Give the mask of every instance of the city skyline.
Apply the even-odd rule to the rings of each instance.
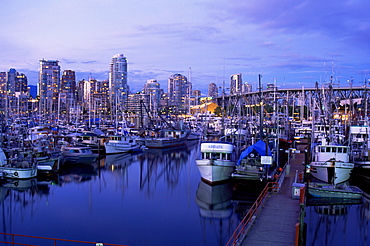
[[[370,2],[353,0],[339,1],[329,0],[324,2],[287,0],[237,1],[216,0],[176,2],[167,0],[137,2],[118,0],[96,1],[36,1],[32,2],[12,1],[2,3],[0,46],[2,50],[0,65],[0,71],[8,71],[13,68],[27,76],[30,85],[37,85],[39,59],[60,61],[61,70],[76,70],[76,80],[94,78],[100,80],[108,79],[110,58],[116,54],[123,54],[128,60],[128,84],[133,92],[140,91],[148,79],[156,79],[162,88],[166,88],[167,80],[172,74],[184,74],[193,85],[193,89],[200,90],[206,95],[210,82],[222,87],[222,80],[229,87],[230,75],[241,73],[243,82],[250,83],[256,91],[258,74],[262,74],[262,85],[276,82],[279,87],[313,87],[316,81],[323,84],[329,81],[332,74],[336,85],[344,87],[353,76],[354,85],[360,85],[370,78],[370,47],[367,43],[370,39],[370,18],[367,12],[370,8]]]

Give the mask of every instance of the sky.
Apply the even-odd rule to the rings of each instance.
[[[8,71],[11,67],[27,75],[29,83],[36,85],[40,59],[60,61],[61,70],[75,70],[77,80],[93,78],[100,80],[108,79],[109,64],[112,57],[117,54],[124,54],[128,61],[128,83],[133,93],[141,90],[148,79],[156,79],[167,92],[167,80],[171,75],[179,73],[187,76],[194,88],[200,90],[206,96],[209,83],[216,83],[218,87],[230,88],[230,75],[241,73],[244,82],[252,85],[253,91],[258,89],[258,74],[262,75],[262,86],[272,83],[281,88],[314,87],[317,81],[321,87],[327,85],[332,75],[334,86],[339,87],[349,86],[352,80],[354,86],[360,86],[370,79],[370,1],[364,0],[183,0],[37,0],[30,1],[18,0],[0,0],[1,5],[0,26],[0,71]]]

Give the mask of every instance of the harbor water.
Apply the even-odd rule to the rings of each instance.
[[[1,232],[44,237],[132,245],[225,245],[245,214],[259,194],[263,187],[261,183],[238,183],[232,182],[211,186],[202,181],[194,160],[199,155],[198,144],[174,150],[146,150],[142,153],[113,155],[106,156],[93,165],[66,167],[57,175],[21,181],[3,182],[0,188],[0,207],[2,215],[0,226]],[[350,242],[352,236],[356,236],[355,245],[369,245],[369,206],[364,203],[344,206],[340,215],[324,214],[315,206],[307,207],[307,245],[332,245],[336,242]],[[10,236],[1,235],[1,241],[10,241]],[[345,236],[349,237],[344,241],[339,238]]]

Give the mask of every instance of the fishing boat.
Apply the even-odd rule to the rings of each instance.
[[[366,122],[364,125],[352,126],[350,126],[349,135],[351,150],[351,158],[355,166],[355,168],[366,169],[367,169],[366,172],[369,173],[370,171],[370,137],[369,139],[370,127]],[[363,169],[362,172],[364,171]]]
[[[61,150],[62,152],[62,156],[64,160],[64,164],[68,163],[69,164],[91,164],[98,158],[98,154],[92,152],[92,150],[90,147],[80,146],[62,146]]]
[[[109,135],[108,141],[104,143],[105,149],[106,154],[115,154],[131,152],[136,152],[140,150],[141,150],[141,145],[137,142],[135,138],[129,135],[125,134],[126,135]]]
[[[223,181],[227,180],[231,178],[231,174],[234,170],[236,165],[235,156],[234,144],[229,142],[215,141],[207,141],[201,143],[201,159],[196,159],[196,164],[200,173],[202,179],[206,182],[210,183],[214,183]]]
[[[163,129],[159,131],[152,131],[150,132],[150,136],[145,137],[144,142],[145,147],[150,148],[167,148],[180,146],[186,144],[190,131],[186,130],[168,129]]]
[[[273,179],[274,172],[275,168],[272,165],[273,163],[271,150],[266,142],[261,139],[254,144],[248,147],[248,148],[241,152],[236,166],[234,171],[231,176],[236,179],[249,180],[258,180]]]
[[[37,165],[38,173],[41,174],[56,172],[59,170],[61,157],[60,154],[55,152],[53,154],[49,148],[48,150],[48,146],[36,146],[38,147],[34,147],[34,151],[35,158],[34,156]]]
[[[326,143],[325,139],[322,139],[322,143],[314,146],[313,151],[313,156],[312,160],[310,164],[311,172],[311,176],[319,180],[327,183],[336,185],[344,182],[349,180],[352,171],[354,167],[354,163],[349,162],[349,158],[350,148],[349,146],[329,144]]]
[[[18,152],[13,155],[9,158],[7,158],[3,150],[0,147],[0,177],[4,178],[15,179],[27,179],[32,178],[37,176],[37,167],[33,160],[32,156],[32,152]]]
[[[346,184],[338,185],[329,185],[325,183],[318,183],[310,182],[307,190],[309,195],[314,196],[312,197],[327,198],[332,198],[353,199],[361,199],[363,195],[363,191],[359,188],[356,186],[350,186]]]

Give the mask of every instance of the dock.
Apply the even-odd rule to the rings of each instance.
[[[246,233],[243,239],[239,245],[244,246],[250,245],[257,246],[268,246],[272,245],[277,246],[298,245],[296,241],[296,225],[299,221],[300,211],[300,199],[292,199],[292,185],[295,179],[296,171],[300,172],[304,170],[304,165],[302,164],[305,159],[305,154],[302,150],[301,153],[292,154],[290,161],[290,170],[286,170],[285,177],[278,193],[270,193],[267,200],[262,207],[261,211],[257,215],[251,226]]]

